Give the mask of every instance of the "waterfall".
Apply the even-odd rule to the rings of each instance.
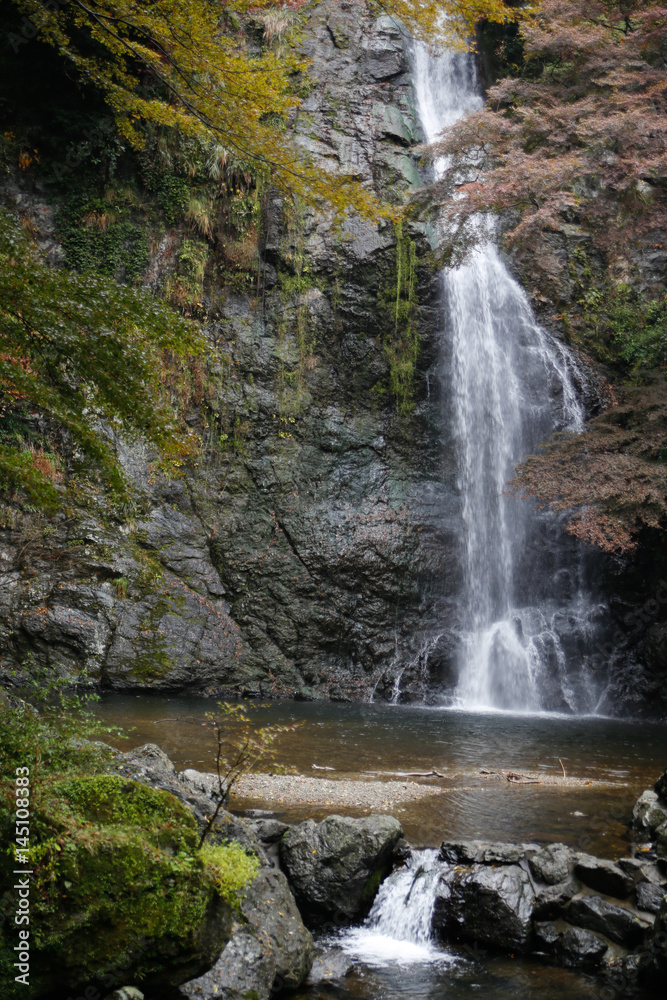
[[[503,495],[517,463],[555,430],[581,431],[585,415],[572,378],[577,366],[566,348],[537,325],[525,293],[510,274],[493,242],[476,250],[466,265],[442,273],[448,380],[446,391],[452,408],[464,531],[462,542],[463,586],[456,703],[465,708],[538,711],[550,708],[589,712],[598,698],[585,677],[585,658],[579,654],[580,677],[573,682],[557,625],[565,619],[576,621],[580,636],[590,630],[591,606],[581,582],[581,574],[572,543],[562,544],[557,519],[539,513],[531,503]],[[418,44],[414,50],[413,68],[417,105],[428,142],[466,113],[482,106],[474,63],[469,55],[452,52],[434,57]],[[551,529],[549,554],[543,554],[545,529]],[[568,580],[567,595],[563,602],[563,578]],[[479,218],[479,226],[492,225],[491,220]]]
[[[345,951],[371,965],[376,964],[426,962],[453,963],[455,958],[434,944],[432,937],[432,920],[436,897],[437,882],[443,867],[435,850],[414,851],[406,865],[384,880],[379,890],[370,913],[362,926],[344,929],[334,942]]]

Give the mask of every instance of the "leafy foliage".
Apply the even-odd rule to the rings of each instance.
[[[265,37],[282,35],[298,3],[281,5],[272,0],[229,0],[222,6],[212,0],[162,0],[148,5],[131,0],[74,0],[64,5],[44,5],[38,0],[14,0],[20,11],[30,19],[41,39],[51,45],[74,66],[81,78],[103,93],[114,114],[119,134],[138,149],[145,144],[145,125],[151,124],[208,142],[221,142],[227,153],[253,159],[274,185],[313,204],[329,203],[342,213],[349,206],[369,214],[379,209],[371,193],[354,181],[330,175],[313,164],[303,149],[289,139],[286,129],[300,102],[296,82],[306,67],[292,49],[250,46],[242,25],[262,21]],[[480,17],[504,21],[513,15],[502,0],[428,0],[416,6],[407,0],[389,0],[381,8],[401,20],[411,33],[434,40],[452,36],[453,25],[470,34]]]
[[[489,90],[487,106],[451,127],[431,149],[429,155],[449,158],[449,167],[433,191],[453,229],[447,253],[461,254],[489,232],[474,223],[479,212],[516,212],[515,224],[506,235],[507,244],[535,253],[540,232],[564,221],[578,221],[593,235],[594,245],[611,258],[623,254],[629,243],[640,243],[644,251],[659,243],[667,220],[664,186],[667,175],[667,81],[664,66],[667,7],[658,0],[542,0],[522,24],[525,63],[522,76],[505,79]]]
[[[574,317],[569,329],[572,339],[627,378],[641,377],[644,370],[667,369],[667,295],[649,297],[630,284],[621,282],[591,282],[577,303],[580,308],[580,315]]]
[[[667,518],[667,387],[662,379],[656,377],[649,385],[626,390],[622,401],[589,422],[586,432],[580,435],[560,435],[519,467],[509,486],[515,495],[535,498],[539,505],[570,513],[568,528],[573,535],[608,552],[633,552],[641,529],[665,530]]]
[[[169,351],[178,355],[201,350],[201,342],[194,327],[146,294],[89,273],[79,274],[46,266],[26,232],[6,213],[0,213],[0,421],[10,412],[30,413],[35,409],[65,429],[84,458],[95,465],[114,488],[125,493],[126,483],[117,465],[108,436],[122,429],[125,435],[142,435],[175,461],[193,450],[194,438],[179,425],[173,411],[161,400],[158,351]],[[19,490],[32,502],[52,510],[57,507],[60,490],[30,451],[19,452],[10,444],[0,442],[0,489],[11,494]]]
[[[218,714],[210,713],[207,718],[216,742],[216,773],[218,781],[218,803],[201,835],[200,848],[214,826],[219,811],[229,800],[233,787],[245,773],[249,773],[261,762],[271,762],[275,769],[278,765],[272,760],[271,749],[279,735],[296,730],[298,724],[286,725],[272,725],[256,728],[252,724],[245,705],[220,702],[218,706]]]
[[[248,855],[238,843],[231,842],[223,844],[215,845],[204,844],[199,851],[199,855],[208,870],[213,873],[216,887],[220,895],[236,906],[241,902],[245,888],[255,878],[261,866],[257,857]]]

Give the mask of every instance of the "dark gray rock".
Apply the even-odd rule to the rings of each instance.
[[[304,926],[285,877],[281,873],[263,868],[248,888],[241,906],[240,918],[234,926],[233,935],[214,966],[205,974],[181,987],[180,995],[195,1000],[247,1000],[252,997],[256,1000],[265,1000],[284,989],[293,989],[301,985],[310,970],[314,949],[311,935]]]
[[[572,900],[568,912],[568,919],[571,923],[602,934],[611,940],[629,949],[633,949],[642,942],[650,924],[631,910],[614,904],[596,895],[585,895]]]
[[[351,958],[339,949],[330,949],[316,956],[307,980],[308,985],[313,985],[324,982],[335,982],[344,978],[352,969],[354,964]]]
[[[482,863],[493,864],[515,864],[522,860],[528,852],[537,850],[536,845],[481,841],[448,841],[442,843],[440,850],[440,856],[443,861],[454,864]]]
[[[197,1000],[247,1000],[250,996],[258,1000],[268,1000],[275,978],[275,957],[252,933],[237,930],[234,934],[214,966],[202,976],[181,986],[179,992],[179,996]]]
[[[578,890],[578,886],[572,880],[540,889],[535,898],[534,915],[535,919],[543,920],[562,916],[568,904]]]
[[[667,806],[667,768],[657,780],[654,786],[655,791],[665,805]]]
[[[557,924],[551,921],[539,922],[536,921],[534,925],[535,943],[535,950],[539,952],[544,952],[550,954],[554,953],[559,943],[562,933]]]
[[[522,860],[532,845],[526,845],[506,843],[494,843],[483,847],[482,856],[482,861],[487,864],[515,864]]]
[[[530,879],[526,871],[516,865],[504,865],[500,867],[486,867],[476,865],[468,870],[453,869],[443,874],[434,916],[434,927],[443,939],[449,938],[504,950],[526,951],[529,944],[534,895]]]
[[[250,819],[249,824],[257,837],[263,844],[276,844],[286,832],[290,829],[289,825],[273,818]]]
[[[657,854],[659,858],[667,858],[667,822],[665,822],[655,830],[655,846]]]
[[[659,797],[655,791],[645,790],[635,804],[632,816],[633,827],[653,840],[658,830],[667,820],[667,804]]]
[[[563,963],[567,965],[576,966],[599,965],[608,949],[608,943],[596,934],[576,927],[571,927],[562,934],[559,942]]]
[[[361,819],[331,816],[318,824],[310,820],[292,828],[280,841],[280,858],[299,905],[308,918],[317,923],[332,917],[344,920],[358,917],[368,911],[380,883],[391,867],[393,850],[403,833],[400,823],[391,816],[374,815]]]
[[[442,843],[440,850],[440,859],[451,864],[462,864],[473,863],[481,858],[481,846],[479,842],[469,841],[448,841]]]
[[[638,858],[627,857],[618,859],[616,863],[625,873],[636,879],[640,876],[647,863],[645,860]]]
[[[263,868],[247,890],[241,908],[243,915],[254,931],[257,938],[274,957],[276,979],[283,988],[295,989],[305,980],[311,968],[314,952],[311,934],[305,927],[286,878],[282,872]]]
[[[565,882],[568,878],[574,859],[574,851],[562,844],[551,844],[529,858],[529,865],[532,873],[536,879],[549,885],[554,885]]]
[[[658,913],[667,892],[667,885],[663,886],[650,882],[641,882],[637,885],[636,892],[637,909],[654,914]]]
[[[600,892],[622,899],[628,898],[634,887],[634,879],[621,870],[615,863],[586,854],[578,854],[576,858],[574,870],[575,875],[587,886]]]

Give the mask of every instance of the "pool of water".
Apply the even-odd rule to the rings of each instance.
[[[409,841],[416,847],[437,846],[443,838],[475,838],[546,842],[561,841],[611,858],[627,852],[632,840],[627,826],[634,801],[643,789],[651,786],[667,764],[667,727],[596,718],[475,714],[419,707],[355,704],[275,702],[268,705],[252,705],[250,713],[257,725],[303,723],[297,730],[279,737],[276,754],[278,760],[304,774],[335,778],[383,779],[415,771],[438,770],[444,777],[431,780],[441,788],[441,794],[389,810],[400,818]],[[369,940],[366,927],[355,931],[341,931],[337,943],[356,957],[352,972],[338,983],[303,987],[292,996],[296,1000],[540,1000],[653,1000],[653,993],[636,989],[631,983],[548,966],[520,958],[500,956],[480,950],[416,946],[401,940]],[[95,709],[104,721],[132,729],[130,739],[116,745],[127,748],[151,741],[163,746],[179,768],[214,769],[214,748],[210,731],[202,725],[216,704],[208,700],[116,695],[105,698]],[[546,776],[560,775],[564,766],[567,775],[588,783],[576,788],[546,784],[518,785],[480,774],[480,770],[530,772]],[[231,805],[240,811],[263,806],[289,822],[321,817],[333,810],[294,803],[279,806],[236,798]]]
[[[437,846],[445,838],[475,838],[546,842],[561,841],[608,857],[626,852],[631,838],[627,826],[635,800],[644,788],[650,787],[667,764],[667,728],[645,723],[629,723],[595,717],[515,716],[504,714],[474,714],[419,707],[359,704],[278,702],[250,707],[256,724],[301,722],[299,729],[278,738],[277,760],[303,774],[338,779],[350,778],[383,779],[415,771],[438,770],[444,777],[431,780],[443,793],[389,809],[401,820],[408,840],[416,847]],[[210,730],[201,725],[216,703],[199,699],[114,695],[105,698],[96,709],[103,719],[132,729],[130,740],[118,745],[128,747],[151,741],[163,746],[179,768],[214,769],[214,748]],[[591,782],[580,787],[543,784],[514,785],[498,777],[481,775],[480,770],[530,772],[548,777],[562,775],[561,762],[568,776]],[[273,811],[291,823],[309,817],[317,819],[333,810],[293,802]],[[238,809],[270,807],[266,802],[237,799],[231,804]]]

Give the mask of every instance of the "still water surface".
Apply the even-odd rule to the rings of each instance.
[[[399,817],[413,846],[437,846],[442,839],[463,837],[545,842],[560,841],[611,857],[627,853],[632,844],[627,825],[635,799],[667,765],[667,727],[603,719],[468,713],[418,707],[358,704],[276,702],[251,708],[257,724],[300,722],[304,725],[279,739],[277,757],[300,773],[338,779],[352,778],[383,779],[411,771],[439,770],[446,778],[433,780],[443,788],[442,795],[390,810]],[[391,957],[360,954],[355,970],[341,982],[300,989],[293,1000],[590,1000],[653,1000],[653,996],[621,982],[615,986],[595,976],[477,951],[442,949],[439,957],[416,961],[398,941]],[[211,733],[201,726],[216,703],[195,699],[116,695],[105,698],[96,708],[105,721],[132,728],[131,738],[120,745],[126,748],[150,741],[161,744],[179,768],[214,769]],[[560,757],[568,775],[592,783],[578,788],[541,785],[516,786],[480,775],[480,769],[561,774]],[[293,822],[312,816],[316,820],[332,810],[293,803],[275,810],[277,816]],[[236,800],[235,809],[270,807],[267,803]]]
[[[544,842],[563,841],[609,857],[627,851],[630,841],[627,825],[634,801],[644,788],[650,787],[667,764],[667,728],[656,725],[592,718],[468,713],[418,707],[358,704],[276,702],[251,709],[257,724],[300,722],[304,725],[280,738],[277,749],[278,760],[304,774],[337,779],[391,779],[407,772],[437,770],[446,777],[432,780],[444,794],[392,808],[402,822],[408,839],[416,846],[438,846],[443,839],[472,838]],[[171,756],[178,768],[214,769],[214,748],[210,732],[201,725],[216,703],[198,699],[116,695],[105,698],[96,709],[105,720],[134,729],[126,747],[155,741]],[[481,769],[561,775],[560,757],[568,776],[593,783],[576,788],[543,784],[517,785],[480,774]],[[329,809],[292,803],[280,807],[279,815],[290,821],[324,816]],[[235,808],[261,807],[262,802],[236,800]]]

